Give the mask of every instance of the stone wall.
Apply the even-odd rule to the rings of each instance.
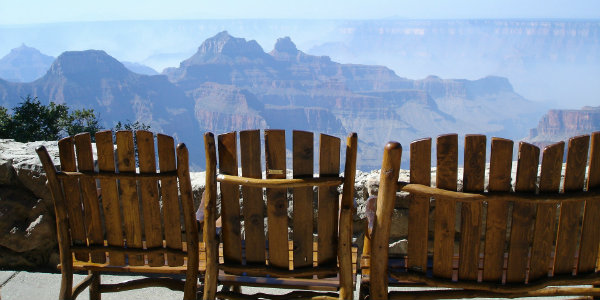
[[[0,140],[0,268],[26,268],[55,266],[59,260],[57,249],[55,218],[52,197],[45,185],[46,179],[35,150],[38,146],[43,145],[49,149],[54,161],[58,161],[56,142],[17,143],[11,140]]]

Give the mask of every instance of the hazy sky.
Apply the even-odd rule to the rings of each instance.
[[[260,0],[256,1],[240,0],[142,0],[115,0],[93,1],[69,0],[0,0],[0,24],[22,24],[75,21],[180,19],[231,18],[270,18],[375,19],[392,17],[417,19],[494,18],[600,18],[600,0],[367,0],[299,0],[295,1],[279,0]]]

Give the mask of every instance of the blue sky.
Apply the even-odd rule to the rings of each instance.
[[[518,18],[559,18],[596,19],[600,18],[600,0],[434,0],[303,0],[299,1],[271,0],[248,1],[244,0],[168,0],[147,0],[143,1],[115,0],[94,1],[68,0],[0,0],[0,24],[24,24],[58,22],[120,20],[201,19],[220,18],[289,18],[352,19],[406,18],[415,19]]]

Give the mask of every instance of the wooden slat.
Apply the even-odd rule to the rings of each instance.
[[[181,232],[180,211],[178,195],[177,182],[175,178],[170,178],[161,181],[161,193],[163,208],[164,226],[165,238],[167,246],[171,248],[180,249],[182,238]],[[161,172],[175,171],[176,167],[174,145],[174,141],[172,137],[160,134],[157,134],[157,144],[159,160],[159,168]],[[167,256],[168,266],[179,266],[183,264],[183,257],[169,254]]]
[[[427,271],[428,227],[429,222],[424,222],[424,220],[429,220],[429,197],[418,196],[411,193],[411,200],[409,206],[408,243],[408,265],[409,269],[423,272]],[[431,138],[414,141],[410,145],[410,182],[416,184],[431,185]]]
[[[514,202],[512,217],[512,221],[509,250],[507,276],[507,282],[525,282],[526,272],[528,265],[529,248],[532,242],[532,236],[531,231],[533,227],[536,210],[535,204],[519,202]],[[539,148],[530,144],[521,142],[519,146],[519,153],[516,177],[515,192],[528,192],[535,193],[539,160]]]
[[[598,256],[598,246],[600,242],[600,227],[598,224],[598,219],[600,215],[600,203],[597,201],[586,201],[581,242],[578,265],[578,273],[585,273],[595,271],[596,263]],[[587,189],[588,191],[600,188],[600,132],[594,132],[591,137],[590,162],[588,168],[588,174]]]
[[[48,181],[48,187],[50,190],[53,198],[56,217],[57,231],[57,238],[60,256],[61,276],[61,282],[59,292],[59,299],[71,299],[73,290],[73,258],[71,254],[70,235],[68,225],[67,215],[68,215],[63,193],[57,176],[57,170],[45,147],[40,146],[36,148],[36,152],[44,168]]]
[[[283,188],[279,189],[266,188],[267,200],[268,232],[269,254],[269,264],[275,267],[284,268],[289,268],[288,251],[287,247],[288,235],[287,209],[288,205],[287,200],[287,189]],[[265,153],[267,178],[285,178],[286,174],[285,130],[265,130]]]
[[[294,268],[309,267],[313,265],[312,249],[313,241],[313,187],[305,187],[303,188],[293,188],[293,232],[294,250],[293,254]],[[313,133],[302,131],[293,131],[293,178],[313,178],[314,154],[314,138]]]
[[[162,246],[163,237],[162,220],[160,210],[158,182],[156,179],[141,179],[139,183],[142,203],[142,210],[144,222],[144,229],[146,245],[149,248]],[[138,152],[138,157],[140,173],[156,173],[156,153],[153,133],[146,131],[136,131],[136,137]],[[161,254],[148,254],[148,264],[151,266],[160,266],[164,265],[164,256]]]
[[[318,249],[318,266],[324,266],[330,264],[336,264],[337,258],[337,231],[339,202],[337,188],[335,185],[330,187],[319,187],[318,190]],[[339,176],[340,168],[340,139],[329,135],[321,134],[319,145],[319,171],[320,177]]]
[[[481,231],[482,203],[463,203],[461,210],[461,237],[459,255],[459,279],[473,280],[477,280],[478,275],[480,251]],[[465,138],[465,146],[463,182],[463,192],[483,192],[484,188],[486,155],[486,135],[467,135]]]
[[[142,244],[142,232],[139,207],[139,199],[137,191],[137,184],[135,180],[127,179],[121,179],[119,182],[119,189],[123,211],[125,235],[128,248],[129,247],[141,248]],[[133,133],[130,131],[117,131],[116,136],[117,148],[118,168],[120,172],[135,172],[136,168],[135,152],[134,148]],[[129,265],[144,265],[144,257],[140,255],[129,255]]]
[[[194,299],[198,297],[197,292],[198,286],[197,282],[199,269],[199,251],[198,224],[195,217],[195,213],[192,188],[189,170],[189,153],[185,143],[179,143],[176,148],[177,158],[177,169],[180,195],[181,199],[181,203],[184,219],[186,239],[186,250],[187,264],[186,279],[184,289],[184,299]]]
[[[80,188],[79,187],[79,181],[75,178],[66,178],[62,180],[62,184],[68,213],[68,220],[71,236],[71,241],[74,246],[79,246],[86,245],[86,231],[84,225]],[[76,171],[76,160],[72,136],[62,139],[58,143],[60,158],[61,169],[65,171]],[[78,251],[74,253],[77,260],[88,261],[89,259],[89,253],[84,251]]]
[[[531,262],[529,274],[529,282],[548,276],[548,272],[550,264],[556,225],[556,204],[550,203],[548,204],[538,204],[536,214],[532,248],[531,253]],[[558,193],[560,186],[562,163],[564,151],[564,142],[560,142],[552,145],[545,148],[542,157],[539,193]]]
[[[265,250],[264,213],[264,205],[262,188],[248,187],[242,187],[243,201],[243,209],[245,233],[245,255],[247,264],[265,264]],[[260,134],[259,130],[240,131],[240,142],[241,156],[242,176],[252,178],[261,178],[261,163]]]
[[[85,225],[87,233],[88,242],[90,246],[99,245],[103,245],[104,240],[101,216],[98,196],[96,184],[96,180],[89,178],[80,178],[80,183],[84,207]],[[76,148],[78,169],[81,172],[94,172],[94,167],[93,154],[91,142],[91,137],[89,133],[83,133],[75,136],[74,140]],[[106,255],[102,253],[91,253],[91,260],[95,263],[102,263],[106,262]]]
[[[508,205],[506,201],[488,201],[486,225],[486,235],[484,250],[484,261],[483,280],[499,282],[502,280],[502,276],[504,260],[504,250],[506,239],[506,227],[508,212]],[[491,145],[489,180],[488,191],[495,192],[509,191],[511,186],[511,176],[513,145],[513,141],[499,138],[492,138]]]
[[[205,258],[206,266],[204,277],[204,288],[203,299],[208,300],[215,299],[215,295],[217,287],[219,256],[219,244],[216,238],[216,208],[217,196],[216,167],[217,163],[216,152],[216,147],[213,133],[207,131],[204,135],[204,139],[206,159],[206,177],[204,197],[204,219],[203,238],[206,254]]]
[[[370,281],[370,298],[375,299],[388,299],[388,280],[389,264],[388,260],[389,248],[389,237],[391,225],[391,215],[393,211],[396,194],[402,152],[402,148],[400,144],[396,142],[389,142],[385,147],[380,175],[380,183],[378,196],[377,198],[375,224],[373,228],[371,248],[370,273],[368,277]],[[427,140],[416,145],[414,149],[427,148]],[[420,178],[414,178],[424,180],[425,174],[414,174]]]
[[[338,274],[340,283],[339,296],[340,299],[353,299],[355,283],[353,274],[355,273],[353,265],[352,236],[353,231],[354,199],[356,168],[358,138],[356,133],[352,132],[347,136],[346,143],[346,155],[344,167],[344,184],[340,202],[338,243],[338,250],[337,248],[339,269]]]
[[[113,246],[118,246],[122,247],[124,243],[123,239],[122,222],[119,206],[119,200],[116,180],[112,179],[101,179],[100,181],[105,228],[108,245]],[[103,131],[96,133],[96,144],[98,156],[98,167],[100,171],[115,172],[115,160],[112,136],[112,131]],[[125,258],[123,254],[109,252],[109,261],[111,265],[125,265]]]
[[[562,203],[560,210],[559,226],[558,230],[554,270],[554,274],[571,274],[573,270],[575,254],[579,235],[579,226],[581,219],[581,213],[583,201]],[[578,136],[570,139],[568,149],[565,175],[564,188],[565,193],[582,190],[584,185],[585,171],[587,160],[589,145],[589,136]]]
[[[221,183],[221,212],[222,226],[223,256],[225,263],[239,264],[242,260],[241,249],[240,215],[239,196],[239,186],[227,183]],[[237,150],[237,133],[234,132],[218,135],[219,172],[223,174],[238,176]]]
[[[435,229],[434,244],[433,275],[446,278],[451,278],[453,270],[452,265],[452,260],[454,253],[455,215],[455,201],[438,197],[435,202],[435,220],[434,225]],[[457,187],[458,151],[458,136],[455,134],[441,135],[437,139],[436,187],[438,188],[456,191]]]

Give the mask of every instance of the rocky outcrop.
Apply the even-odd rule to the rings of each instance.
[[[530,130],[529,136],[526,141],[542,146],[561,141],[566,141],[571,137],[600,130],[600,106],[596,107],[585,107],[580,110],[551,110],[541,118],[537,127]]]
[[[34,149],[41,145],[46,146],[57,162],[57,143],[47,142],[17,143],[11,140],[0,140],[0,266],[7,268],[53,267],[58,263],[58,259],[55,221],[53,204],[51,196],[45,185],[46,179]]]

